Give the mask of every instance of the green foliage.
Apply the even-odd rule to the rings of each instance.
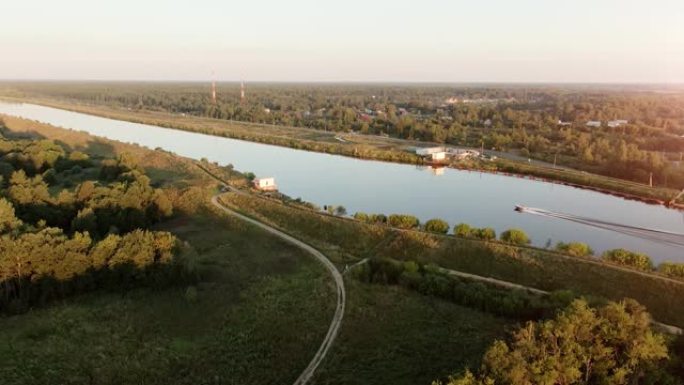
[[[101,181],[85,180],[73,192],[68,189],[59,190],[55,197],[50,192],[50,183],[56,184],[68,174],[84,174],[84,168],[95,167],[88,156],[79,152],[68,153],[60,146],[49,140],[33,141],[27,140],[9,141],[2,139],[0,157],[14,168],[7,186],[0,191],[7,199],[0,200],[0,309],[12,312],[22,311],[33,305],[100,287],[126,287],[134,283],[148,284],[167,282],[180,275],[184,267],[173,259],[177,248],[177,239],[169,233],[143,230],[171,215],[173,207],[165,192],[151,187],[149,181],[132,157],[124,153],[115,160],[104,160],[92,174],[98,174],[110,182],[104,185]]]
[[[523,290],[512,290],[465,279],[453,277],[433,266],[419,264],[415,261],[397,262],[389,259],[373,258],[366,263],[355,268],[354,276],[363,282],[381,284],[400,285],[425,295],[437,297],[465,306],[496,315],[528,320],[536,319],[554,314],[556,310],[569,304],[574,296],[566,292],[545,296],[528,292]]]
[[[471,236],[473,230],[470,225],[469,225],[465,223],[459,223],[453,228],[453,232],[455,236],[462,237],[466,238]]]
[[[411,215],[401,214],[393,214],[388,217],[388,223],[390,226],[402,229],[413,229],[419,227],[419,221],[417,217]]]
[[[662,379],[660,365],[669,358],[664,336],[650,330],[650,316],[643,306],[632,300],[626,300],[619,303],[612,302],[597,309],[590,308],[585,300],[576,300],[554,319],[529,323],[514,333],[510,342],[496,341],[485,354],[480,372],[476,376],[468,372],[464,376],[450,380],[447,385],[470,385],[509,384],[513,385],[536,384],[580,384],[584,385],[645,383],[655,376]]]
[[[447,222],[441,219],[430,219],[425,223],[424,228],[426,231],[430,232],[443,234],[447,234],[449,230],[449,226]]]
[[[567,243],[559,242],[556,246],[556,250],[575,257],[581,257],[583,258],[592,256],[594,252],[586,243],[578,242],[571,242]]]
[[[483,240],[487,240],[487,241],[496,239],[496,233],[494,229],[492,228],[487,227],[485,228],[473,228],[471,231],[471,236],[478,239]]]
[[[514,228],[504,231],[500,236],[501,241],[512,244],[519,245],[526,245],[531,243],[531,242],[527,234],[521,229]]]
[[[605,261],[634,268],[638,270],[647,271],[653,270],[653,264],[649,256],[644,254],[621,249],[617,249],[609,250],[603,253],[602,258]]]
[[[22,224],[20,220],[15,216],[15,211],[13,206],[10,202],[3,198],[0,198],[0,234],[2,234],[14,230],[18,229]]]
[[[684,279],[684,264],[680,263],[666,262],[662,262],[658,267],[658,271],[668,276],[673,278]]]

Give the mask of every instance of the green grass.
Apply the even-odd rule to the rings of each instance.
[[[175,384],[229,383],[244,384],[278,384],[292,382],[313,356],[325,334],[333,313],[334,299],[332,283],[322,267],[299,250],[258,230],[228,218],[218,219],[207,213],[193,218],[181,218],[164,226],[198,247],[198,268],[204,277],[196,286],[198,294],[195,302],[185,297],[186,287],[158,290],[140,289],[123,293],[92,293],[22,315],[0,319],[0,374],[3,384],[118,384],[122,383]]]
[[[398,384],[429,384],[435,379],[462,371],[465,367],[478,368],[482,354],[495,338],[502,337],[513,322],[444,301],[428,297],[394,286],[366,284],[347,278],[348,300],[348,310],[337,341],[323,365],[314,379],[313,384]]]
[[[627,297],[635,299],[645,305],[658,321],[682,327],[684,323],[684,283],[665,278],[656,274],[645,274],[607,264],[568,257],[551,251],[529,247],[519,247],[493,242],[487,242],[415,232],[398,232],[382,226],[368,225],[352,220],[322,215],[313,211],[294,208],[276,201],[252,196],[242,196],[235,194],[223,194],[222,200],[260,219],[271,223],[315,244],[333,256],[344,256],[340,263],[357,258],[376,256],[402,260],[413,260],[423,264],[434,263],[443,267],[470,273],[497,278],[549,291],[569,289],[581,294],[589,294],[615,300]]]

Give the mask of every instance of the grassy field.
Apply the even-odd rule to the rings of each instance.
[[[143,110],[128,110],[98,105],[88,105],[49,99],[13,99],[84,113],[116,119],[232,138],[318,152],[331,153],[360,158],[409,163],[422,163],[421,159],[406,150],[413,146],[437,145],[436,144],[375,136],[342,134],[306,128],[246,123]],[[497,153],[501,158],[495,162],[456,162],[452,165],[459,168],[526,175],[580,187],[590,188],[602,192],[655,203],[669,202],[679,191],[668,188],[652,188],[647,185],[570,169],[549,167],[541,162],[532,163],[517,161],[520,156]],[[675,203],[684,204],[684,196]],[[337,140],[340,135],[344,138],[344,142]]]
[[[193,161],[162,152],[92,137],[86,134],[4,116],[10,134],[49,138],[95,156],[115,156],[125,151],[136,157],[157,186],[179,191],[175,203],[183,203],[175,218],[158,225],[158,229],[171,231],[196,251],[196,268],[201,278],[195,285],[152,290],[143,288],[125,292],[98,291],[66,300],[16,316],[0,318],[0,376],[2,385],[27,384],[276,384],[291,383],[308,363],[325,335],[334,309],[334,294],[331,280],[322,267],[301,251],[266,233],[219,213],[206,203],[216,187],[216,182],[199,169]],[[514,322],[389,286],[367,285],[347,278],[348,292],[347,316],[343,322],[339,337],[314,381],[321,384],[356,383],[383,384],[389,381],[408,384],[429,383],[434,378],[461,371],[465,365],[476,366],[486,346]],[[357,257],[334,248],[330,250],[341,266]],[[191,186],[198,190],[194,195],[179,195]]]
[[[402,385],[429,384],[435,379],[447,376],[466,367],[475,368],[479,366],[481,356],[487,347],[487,342],[504,335],[506,330],[513,325],[511,321],[450,303],[425,296],[394,286],[366,284],[347,278],[348,310],[338,340],[314,380],[313,384],[393,384]]]
[[[383,226],[367,225],[356,221],[319,214],[308,210],[292,208],[274,200],[231,193],[222,195],[222,201],[260,219],[271,223],[301,238],[309,241],[336,258],[341,265],[364,257],[377,256],[403,260],[413,260],[424,264],[431,263],[447,268],[500,279],[548,291],[569,289],[581,294],[590,294],[616,300],[626,297],[633,298],[645,305],[658,321],[684,327],[684,282],[668,279],[656,274],[647,274],[606,264],[569,257],[550,251],[527,247],[517,247],[499,243],[440,236],[417,232],[398,232]]]

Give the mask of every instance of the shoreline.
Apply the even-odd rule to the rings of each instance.
[[[276,146],[305,151],[336,155],[357,159],[430,167],[437,166],[412,154],[393,149],[368,148],[369,144],[357,144],[366,148],[359,152],[356,148],[341,148],[356,144],[352,142],[342,143],[331,143],[295,138],[290,139],[264,133],[249,137],[233,132],[219,132],[208,130],[206,131],[172,122],[172,113],[146,110],[143,113],[169,115],[158,117],[136,117],[134,112],[107,106],[86,104],[66,103],[57,101],[0,96],[0,101],[32,104],[116,120],[149,125],[165,128]],[[558,178],[539,175],[539,173],[558,173],[566,169],[549,169],[536,166],[527,172],[523,171],[495,170],[479,167],[467,167],[452,163],[446,163],[438,165],[457,170],[482,172],[523,178],[588,190],[629,200],[637,201],[651,205],[658,205],[684,212],[684,203],[673,202],[672,198],[659,196],[666,191],[654,191],[656,196],[646,196],[604,187],[574,182],[563,179],[560,174]],[[193,123],[201,125],[203,120],[210,120],[215,123],[231,124],[226,121],[194,116],[182,116]],[[572,169],[568,172],[582,173],[589,177],[601,179],[606,183],[612,182],[610,177]],[[508,167],[531,167],[525,164],[509,160],[503,160],[493,164],[498,168],[507,166],[501,161],[511,164]],[[293,131],[300,130],[317,133],[319,130],[296,127],[282,127]],[[269,126],[246,122],[232,122],[237,125]],[[614,179],[615,183],[634,183],[626,180]],[[634,188],[652,188],[645,185],[639,185],[635,183]],[[677,197],[678,191],[672,189],[671,193],[673,197]],[[374,155],[368,155],[368,151],[376,151]],[[326,147],[321,149],[311,147]],[[337,134],[333,133],[336,139]]]

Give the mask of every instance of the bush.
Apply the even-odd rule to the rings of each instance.
[[[470,237],[472,234],[472,230],[471,226],[465,223],[460,223],[453,228],[453,233],[455,236],[462,237]]]
[[[659,265],[658,270],[662,273],[670,277],[684,279],[684,264],[680,263],[664,262]]]
[[[494,229],[493,228],[485,227],[487,228],[473,229],[473,230],[471,234],[476,238],[483,240],[491,240],[496,239],[496,233]]]
[[[358,212],[353,215],[353,218],[357,220],[365,223],[369,223],[370,219],[369,215],[365,213],[361,212]]]
[[[531,242],[527,234],[522,230],[516,228],[512,228],[503,232],[500,237],[501,241],[512,244],[517,245],[526,245]]]
[[[609,250],[603,253],[602,258],[605,261],[634,268],[638,270],[647,271],[653,270],[653,264],[649,256],[642,253],[632,252],[621,248],[619,249]]]
[[[448,233],[449,227],[448,223],[446,221],[439,219],[431,219],[426,222],[424,227],[426,231],[436,233],[444,234]]]
[[[575,257],[588,257],[594,254],[592,249],[585,243],[577,242],[573,242],[567,243],[559,242],[556,246],[556,250]]]
[[[411,215],[399,214],[393,214],[389,216],[388,223],[389,221],[390,226],[402,229],[413,229],[419,227],[419,221],[417,217]]]

